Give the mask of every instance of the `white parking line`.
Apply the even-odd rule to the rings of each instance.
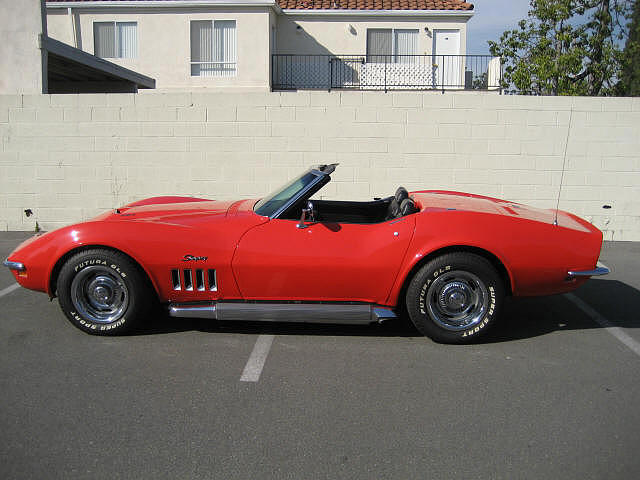
[[[626,333],[619,327],[615,326],[598,312],[578,297],[571,293],[568,293],[564,295],[593,320],[602,326],[605,330],[616,338],[630,349],[637,355],[640,356],[640,343],[635,340]]]
[[[275,335],[260,335],[256,341],[255,345],[241,376],[239,381],[250,382],[257,382],[259,379],[267,357],[274,339]]]
[[[20,288],[20,285],[18,283],[14,283],[8,287],[1,290],[0,291],[0,297],[2,297],[6,295],[19,288]]]

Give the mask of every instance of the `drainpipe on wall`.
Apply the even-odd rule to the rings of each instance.
[[[46,94],[48,93],[48,53],[46,49],[40,48],[41,54],[41,93]],[[47,16],[45,0],[40,0],[40,5],[41,27],[40,35],[38,35],[38,41],[40,44],[40,36],[48,37]]]

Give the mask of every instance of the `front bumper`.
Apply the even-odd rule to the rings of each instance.
[[[605,265],[600,262],[597,262],[596,268],[592,270],[569,271],[567,275],[571,278],[575,277],[594,276],[606,275],[606,274],[610,273],[610,269]]]
[[[8,261],[10,260],[6,259],[3,261],[3,265],[11,270],[21,272],[21,271],[25,271],[26,269],[25,265],[23,263],[12,261]]]

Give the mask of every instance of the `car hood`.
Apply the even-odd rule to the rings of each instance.
[[[230,208],[240,201],[220,201],[189,197],[171,197],[165,196],[150,198],[131,203],[96,217],[94,220],[101,221],[148,221],[166,223],[185,223],[200,218],[205,217],[211,220],[226,216]]]
[[[445,210],[450,211],[469,211],[503,216],[549,224],[554,224],[557,215],[558,226],[586,231],[591,230],[588,223],[571,214],[561,211],[556,213],[556,209],[541,209],[518,203],[490,197],[460,192],[450,191],[432,190],[434,191],[424,191],[412,192],[411,195],[424,212]]]

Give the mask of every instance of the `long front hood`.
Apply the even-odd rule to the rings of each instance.
[[[443,210],[456,211],[466,211],[498,215],[548,224],[553,224],[556,219],[556,209],[541,209],[517,203],[489,197],[460,192],[432,190],[434,191],[426,191],[412,192],[411,196],[419,203],[424,211],[439,211]],[[588,223],[569,213],[560,210],[557,214],[558,226],[583,231],[588,231],[592,229]]]
[[[204,217],[210,220],[226,216],[231,206],[239,201],[219,201],[187,197],[154,197],[129,204],[99,216],[94,219],[100,221],[140,221],[179,224],[188,224]]]

